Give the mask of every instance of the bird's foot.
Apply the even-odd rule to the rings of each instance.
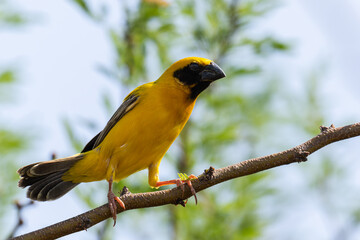
[[[179,179],[170,180],[166,181],[157,182],[155,187],[159,187],[167,185],[176,184],[178,188],[180,186],[182,190],[183,194],[184,192],[184,182],[190,188],[191,192],[195,199],[195,203],[197,204],[197,199],[196,192],[192,185],[191,180],[195,179],[199,179],[194,175],[192,173],[189,177],[187,174],[183,173],[178,173],[179,177]]]
[[[114,222],[113,226],[117,225],[116,224],[117,215],[116,217],[117,212],[117,208],[116,201],[125,211],[125,205],[122,200],[118,197],[111,191],[109,191],[108,194],[108,202],[109,206]]]

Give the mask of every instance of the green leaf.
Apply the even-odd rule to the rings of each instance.
[[[89,7],[87,2],[84,0],[73,0],[74,3],[77,4],[80,8],[81,9],[87,14],[90,16],[94,16],[93,15]]]
[[[25,137],[15,132],[3,129],[0,129],[0,155],[6,155],[17,151],[21,149],[24,149],[27,145],[27,141]]]
[[[5,83],[3,84],[7,84],[15,82],[16,77],[15,76],[15,72],[12,70],[6,70],[0,73],[0,84]]]
[[[83,144],[76,135],[72,126],[69,121],[70,120],[64,119],[63,120],[63,124],[65,128],[67,134],[69,138],[71,144],[74,149],[78,152],[80,152],[82,150],[83,146]]]

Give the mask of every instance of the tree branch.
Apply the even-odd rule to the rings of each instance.
[[[198,192],[225,181],[236,178],[252,174],[272,168],[287,164],[306,161],[307,156],[329,144],[346,139],[358,136],[360,135],[360,123],[337,128],[332,127],[320,127],[321,133],[315,137],[304,143],[288,150],[278,153],[262,157],[251,159],[216,170],[211,167],[198,177],[200,179],[192,181],[193,188]],[[72,218],[18,237],[12,239],[54,239],[80,231],[85,230],[102,221],[112,216],[107,204]],[[183,201],[191,196],[191,191],[187,186],[182,193],[181,187],[171,189],[153,192],[132,194],[126,192],[121,198],[126,206],[126,210],[153,207],[171,204],[183,204]],[[118,207],[118,213],[125,211],[122,208]]]

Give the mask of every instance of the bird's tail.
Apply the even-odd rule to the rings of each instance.
[[[66,181],[62,180],[62,176],[76,163],[80,160],[84,158],[84,154],[78,154],[70,157],[35,163],[26,166],[19,169],[18,172],[21,178],[17,186],[24,188],[30,186],[27,192],[27,197],[34,200],[43,201],[54,200],[62,196],[80,183],[74,183],[70,181]]]

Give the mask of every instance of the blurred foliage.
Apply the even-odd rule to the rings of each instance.
[[[0,83],[3,84],[9,83],[13,83],[15,78],[14,73],[14,72],[10,70],[6,70],[6,71],[0,73]]]
[[[0,70],[0,101],[4,101],[3,102],[8,101],[12,98],[11,97],[9,93],[9,89],[14,85],[14,83],[16,76],[15,70],[11,69],[3,69],[5,70]]]
[[[278,143],[270,138],[274,132],[274,126],[287,125],[309,137],[320,132],[313,127],[323,125],[324,118],[318,95],[319,82],[317,73],[307,79],[299,94],[290,91],[284,92],[282,87],[286,81],[277,76],[276,72],[268,71],[262,63],[269,62],[274,55],[287,52],[292,47],[285,41],[274,36],[253,32],[260,20],[279,4],[274,0],[210,0],[206,1],[178,0],[171,1],[153,0],[122,2],[116,7],[104,2],[97,6],[92,1],[82,0],[72,0],[82,12],[107,31],[114,53],[113,66],[100,66],[99,71],[114,80],[115,87],[129,90],[142,83],[156,80],[157,76],[173,62],[184,57],[194,55],[210,58],[220,65],[227,74],[227,78],[215,83],[200,96],[190,120],[164,160],[172,164],[166,175],[175,178],[177,172],[200,174],[202,170],[211,165],[220,167],[263,154],[268,147],[279,150],[289,146],[287,142]],[[267,172],[263,172],[223,184],[199,193],[199,204],[195,205],[190,201],[185,208],[170,206],[162,208],[141,210],[119,216],[119,226],[128,225],[130,234],[135,237],[152,236],[153,239],[257,239],[262,237],[267,226],[272,223],[271,215],[265,214],[261,202],[265,199],[275,197],[278,191],[268,184],[274,177]],[[105,202],[106,188],[104,183],[95,183],[76,192],[90,208]],[[152,191],[148,186],[146,174],[137,173],[117,184],[117,192],[125,185],[133,192]],[[71,142],[77,150],[87,141],[77,137],[76,128],[69,122],[64,123]],[[96,231],[98,239],[115,239],[115,234],[110,222],[101,224]],[[118,24],[110,24],[106,12],[115,8],[119,17]],[[107,113],[114,106],[107,94],[104,95],[103,103]],[[324,174],[331,174],[336,172],[332,163],[325,162]],[[95,134],[103,127],[104,123],[94,128],[88,128]],[[167,237],[158,237],[163,233]],[[148,226],[141,229],[137,226]],[[285,102],[279,105],[279,100]],[[99,195],[94,196],[95,190]]]
[[[10,129],[6,127],[8,119],[8,116],[2,115],[0,119],[0,184],[0,221],[2,222],[7,220],[2,217],[12,208],[10,206],[14,204],[14,196],[18,189],[15,187],[18,179],[16,158],[27,148],[29,140],[26,133],[22,132],[19,130]],[[14,93],[13,91],[9,91],[16,81],[16,73],[11,70],[5,70],[0,73],[0,93],[6,93],[6,97],[11,97]],[[9,225],[5,224],[0,224],[0,237],[4,237],[4,235],[8,229]],[[0,97],[0,107],[6,102],[4,97]]]
[[[18,165],[16,161],[19,155],[23,153],[29,145],[30,140],[26,132],[22,129],[12,129],[6,126],[11,119],[7,114],[1,114],[0,121],[0,202],[0,238],[4,239],[10,226],[10,221],[5,217],[7,213],[15,208],[14,197],[18,190],[16,182],[19,180],[17,172]],[[5,105],[10,105],[16,93],[14,88],[17,84],[18,80],[18,76],[16,66],[6,67],[7,63],[0,63],[0,108]],[[11,7],[8,1],[0,0],[0,32],[6,27],[6,28],[23,26],[26,22],[25,15]]]
[[[81,151],[84,147],[81,141],[78,137],[79,136],[75,136],[73,127],[67,119],[64,119],[63,122],[64,127],[70,142],[72,146],[77,152],[81,152]]]
[[[0,29],[3,27],[9,27],[7,28],[14,27],[22,26],[29,21],[30,20],[26,17],[27,15],[19,11],[12,6],[9,1],[4,0],[0,0]]]

